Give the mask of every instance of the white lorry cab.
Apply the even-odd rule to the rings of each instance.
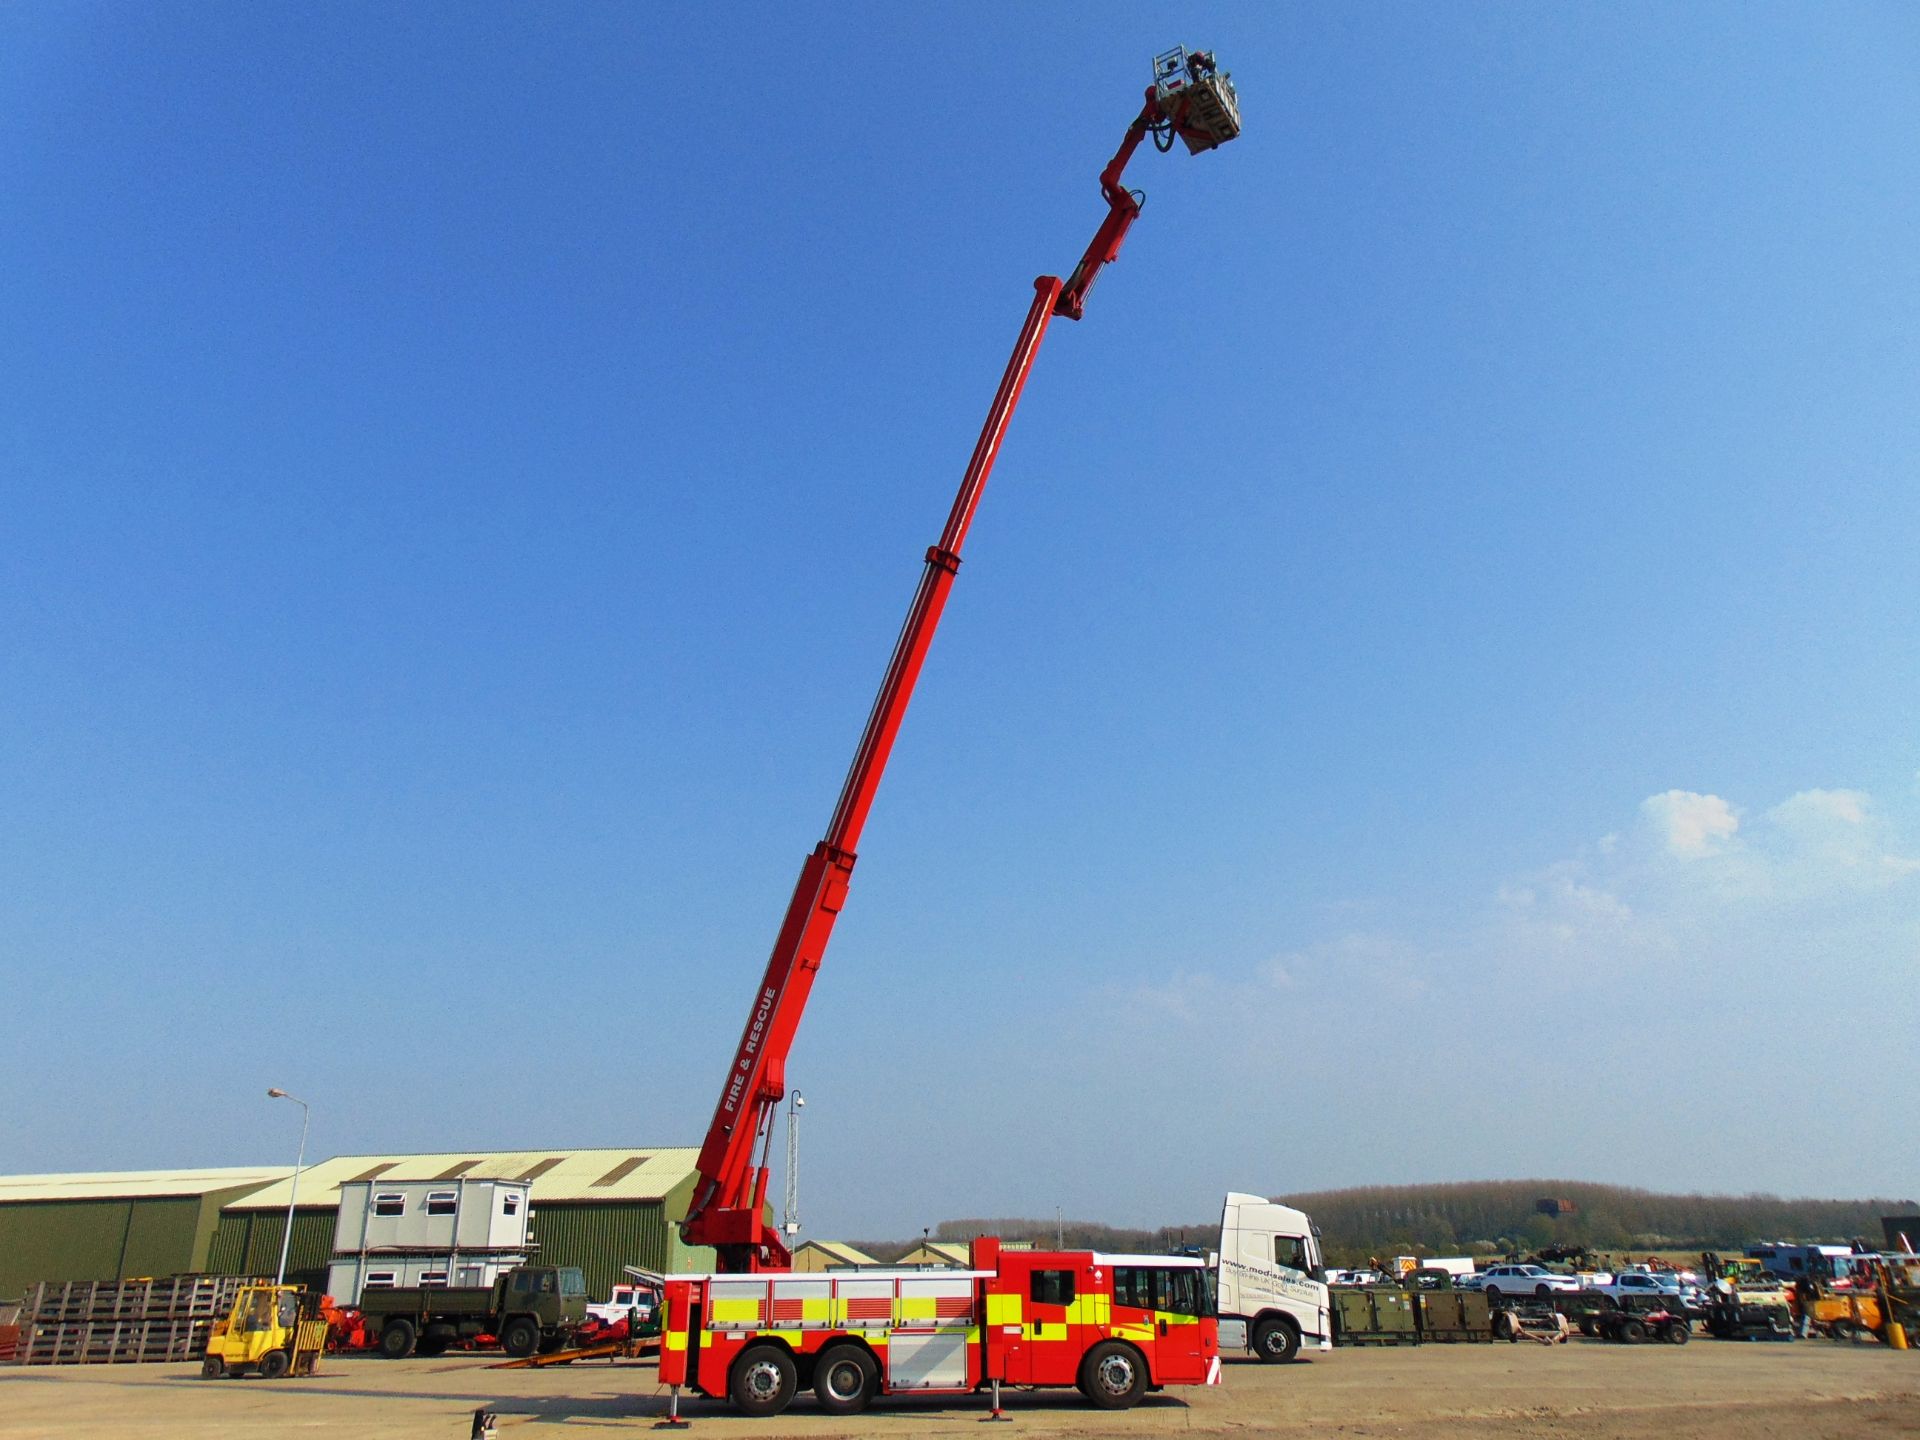
[[[1291,1361],[1304,1344],[1327,1350],[1333,1348],[1330,1308],[1317,1229],[1305,1213],[1255,1195],[1233,1192],[1225,1197],[1217,1266],[1219,1347],[1223,1356],[1239,1349],[1267,1362]]]

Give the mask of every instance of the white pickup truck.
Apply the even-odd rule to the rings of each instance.
[[[1698,1309],[1705,1307],[1705,1295],[1698,1285],[1688,1285],[1678,1275],[1662,1272],[1623,1272],[1607,1283],[1586,1286],[1587,1293],[1607,1296],[1617,1303],[1633,1300],[1663,1301],[1676,1304],[1683,1308]]]
[[[638,1312],[633,1318],[642,1323],[651,1318],[659,1299],[658,1289],[646,1284],[623,1283],[614,1285],[609,1300],[604,1302],[589,1302],[586,1308],[589,1316],[599,1319],[603,1324],[611,1325],[629,1317],[630,1312]]]

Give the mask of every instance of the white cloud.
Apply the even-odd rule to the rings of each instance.
[[[1866,823],[1870,797],[1863,791],[1812,789],[1799,792],[1767,812],[1768,818],[1780,823],[1791,825],[1832,822],[1858,826]]]
[[[1661,837],[1669,853],[1681,859],[1696,859],[1719,853],[1721,842],[1731,840],[1739,827],[1738,816],[1728,802],[1717,796],[1675,789],[1648,798],[1641,803],[1641,811]]]

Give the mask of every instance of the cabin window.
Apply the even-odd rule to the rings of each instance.
[[[455,1215],[457,1208],[457,1193],[453,1191],[429,1192],[426,1198],[426,1213],[431,1216],[446,1216]]]
[[[372,1212],[376,1217],[395,1218],[403,1216],[405,1212],[406,1202],[404,1194],[399,1192],[385,1192],[373,1196]]]
[[[1305,1241],[1303,1237],[1276,1235],[1274,1240],[1275,1248],[1275,1263],[1280,1266],[1304,1272],[1309,1268],[1308,1264]]]
[[[418,1285],[422,1288],[446,1288],[448,1281],[448,1272],[444,1270],[423,1271],[419,1276]]]
[[[363,1290],[372,1289],[387,1289],[394,1288],[396,1279],[396,1271],[368,1271],[362,1286]]]
[[[1073,1270],[1036,1270],[1030,1273],[1030,1296],[1033,1302],[1039,1304],[1066,1305],[1072,1303],[1075,1296],[1075,1276]]]
[[[511,1192],[504,1195],[502,1205],[503,1214],[507,1216],[513,1216],[518,1213],[520,1206],[520,1194]]]

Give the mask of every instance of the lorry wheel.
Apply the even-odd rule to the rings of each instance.
[[[444,1334],[429,1334],[421,1336],[417,1341],[415,1353],[423,1357],[434,1357],[444,1354],[450,1346],[450,1339]]]
[[[1278,1318],[1268,1317],[1255,1326],[1252,1339],[1252,1350],[1260,1361],[1270,1363],[1288,1363],[1295,1358],[1300,1347],[1300,1334],[1291,1326]]]
[[[412,1353],[417,1339],[416,1327],[409,1319],[397,1317],[387,1322],[381,1333],[379,1344],[382,1355],[390,1359],[401,1359]]]
[[[856,1414],[868,1407],[876,1386],[877,1371],[872,1359],[864,1349],[853,1345],[840,1345],[829,1349],[816,1362],[814,1389],[821,1408],[834,1416]]]
[[[729,1383],[729,1395],[735,1405],[745,1414],[756,1417],[766,1417],[781,1413],[790,1403],[797,1388],[797,1370],[791,1355],[783,1348],[772,1345],[757,1345],[749,1348],[735,1361]]]
[[[1079,1387],[1097,1409],[1124,1409],[1133,1406],[1145,1391],[1148,1381],[1146,1367],[1139,1353],[1130,1346],[1120,1342],[1106,1341],[1092,1347],[1080,1366]]]
[[[519,1359],[535,1354],[541,1339],[540,1329],[534,1321],[526,1317],[515,1317],[501,1330],[500,1339],[503,1350],[509,1355]]]
[[[263,1378],[272,1379],[282,1378],[288,1373],[291,1363],[289,1354],[283,1350],[274,1350],[263,1355],[259,1363],[258,1372]]]
[[[202,1378],[215,1379],[224,1378],[226,1371],[224,1361],[217,1355],[209,1355],[205,1358],[201,1371]]]

